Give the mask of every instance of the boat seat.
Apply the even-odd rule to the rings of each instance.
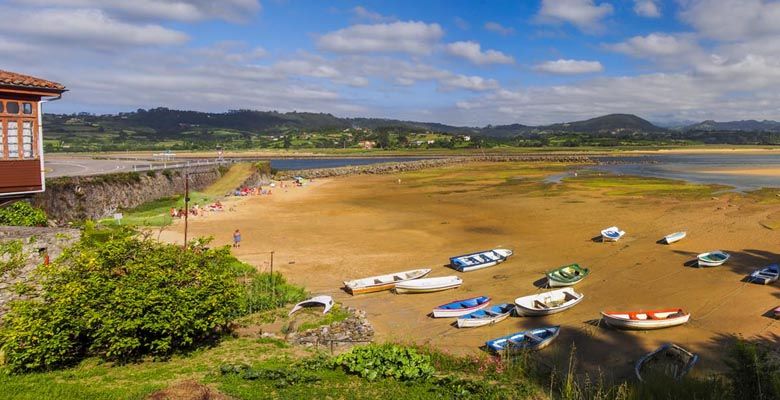
[[[574,275],[569,273],[565,271],[559,271],[559,275],[564,278],[566,279],[570,279],[574,277]]]
[[[536,335],[531,332],[527,332],[524,336],[529,339],[536,342],[540,342],[544,340],[540,337]]]
[[[656,316],[654,312],[648,312],[644,313],[646,314],[648,320],[658,320],[663,319],[657,316]]]
[[[403,278],[399,276],[393,276],[393,280],[395,281],[399,281],[403,280]]]
[[[542,302],[538,300],[535,300],[534,302],[534,306],[538,308],[549,309],[549,306]]]
[[[638,320],[638,317],[636,312],[629,312],[628,315],[629,319],[632,320]]]

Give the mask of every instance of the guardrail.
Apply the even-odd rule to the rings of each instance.
[[[226,165],[236,162],[232,160],[186,160],[188,161],[176,162],[169,162],[165,161],[161,162],[145,164],[132,164],[132,171],[136,172],[158,170],[170,169],[189,168],[203,166],[222,165]]]

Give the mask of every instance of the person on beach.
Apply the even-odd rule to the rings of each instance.
[[[240,229],[236,229],[233,234],[233,248],[240,247],[241,238],[241,234],[239,230]]]

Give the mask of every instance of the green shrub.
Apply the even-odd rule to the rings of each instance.
[[[27,259],[23,251],[23,243],[19,240],[11,240],[13,241],[0,242],[0,276],[4,275],[5,273],[15,271],[23,267]]]
[[[25,201],[17,201],[9,206],[0,208],[0,225],[25,226],[31,227],[36,226],[47,226],[47,217],[44,211],[34,207]]]
[[[0,327],[0,346],[6,367],[13,372],[51,369],[76,362],[85,356],[95,355],[105,359],[126,362],[148,354],[160,358],[210,342],[226,329],[231,320],[241,313],[241,288],[227,266],[233,259],[227,247],[215,249],[195,248],[185,252],[178,246],[160,243],[142,237],[127,228],[104,231],[87,224],[83,238],[47,268],[41,270],[41,299],[14,302]]]
[[[732,349],[726,362],[730,369],[729,376],[732,382],[734,398],[741,399],[780,399],[780,362],[776,355],[773,359],[770,349],[764,345],[743,340],[737,340]]]
[[[425,380],[431,377],[435,372],[429,356],[421,354],[412,348],[395,345],[371,345],[356,347],[351,350],[336,357],[334,361],[335,365],[340,366],[347,372],[359,375],[369,380],[386,377],[409,381],[416,380]]]

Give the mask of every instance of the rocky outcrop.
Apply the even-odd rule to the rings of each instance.
[[[14,241],[21,245],[20,252],[12,251],[7,247],[3,245],[4,251],[0,256],[0,265],[7,266],[0,277],[0,317],[7,311],[7,303],[13,300],[32,297],[37,295],[37,285],[34,272],[40,266],[45,264],[47,258],[52,261],[61,254],[64,249],[72,245],[80,239],[82,233],[77,229],[55,228],[40,228],[0,226],[0,242],[7,244]],[[18,265],[13,259],[18,260]]]
[[[300,345],[308,347],[324,347],[334,351],[373,341],[374,330],[370,322],[366,319],[366,315],[364,311],[347,306],[346,310],[350,315],[347,319],[330,325],[312,329],[301,332],[293,332],[288,334],[286,338],[287,342],[296,345]]]
[[[169,169],[160,171],[118,173],[104,175],[54,178],[46,181],[46,191],[34,197],[34,205],[45,210],[49,218],[60,224],[68,222],[109,217],[118,210],[132,208],[150,201],[184,193],[186,171]],[[189,172],[190,190],[202,190],[222,176],[225,167],[210,166],[210,167],[191,168]]]
[[[573,163],[594,163],[590,157],[582,155],[560,154],[545,154],[543,155],[509,155],[454,157],[385,163],[328,168],[301,170],[291,170],[279,171],[276,175],[276,179],[289,179],[296,176],[307,178],[320,178],[349,175],[368,174],[389,174],[401,172],[418,170],[468,162],[550,162]]]

